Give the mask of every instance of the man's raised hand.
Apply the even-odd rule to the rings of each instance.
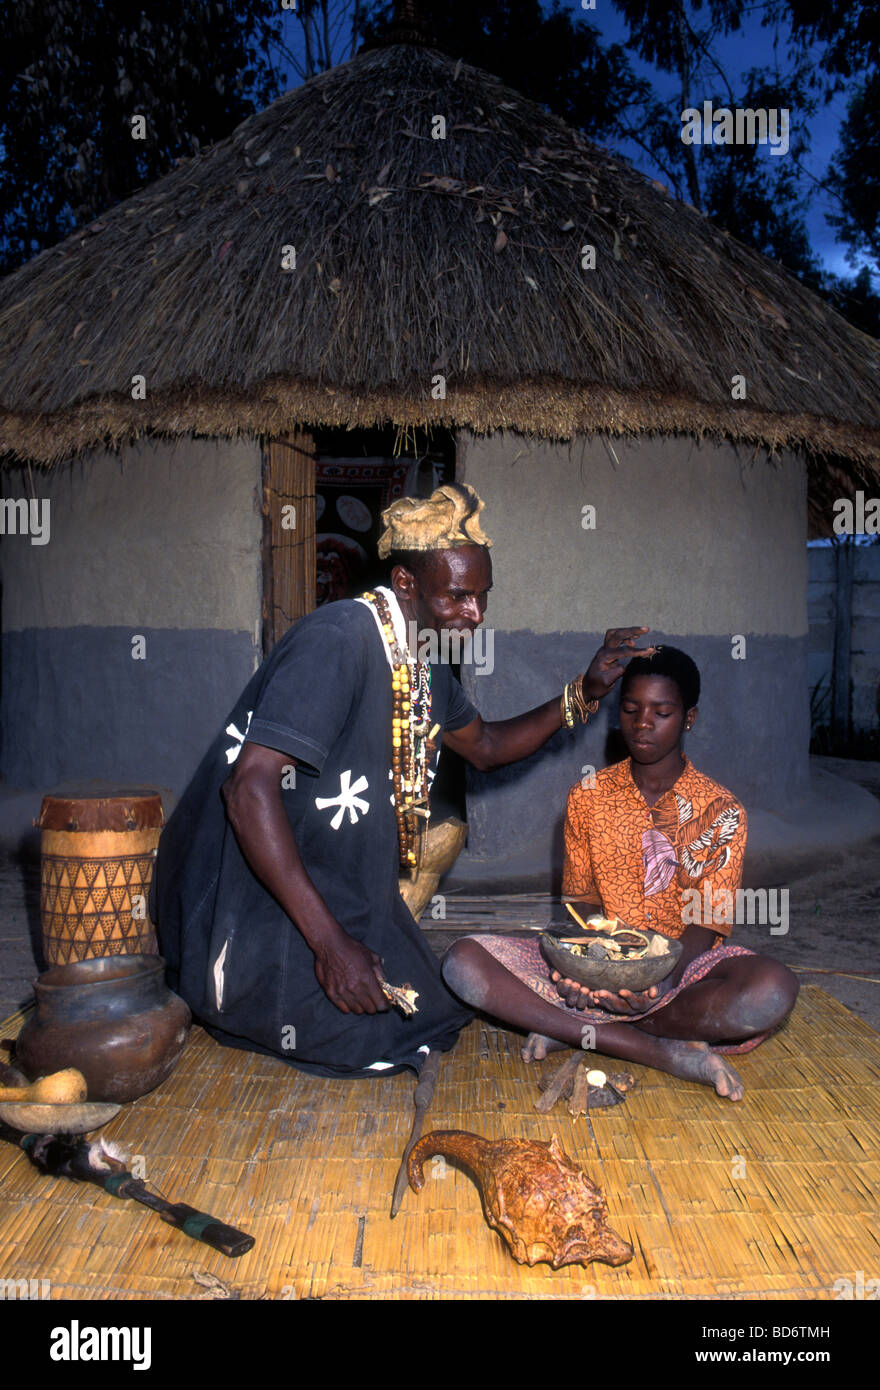
[[[583,692],[587,700],[603,698],[613,687],[622,674],[628,663],[633,657],[649,657],[658,649],[654,646],[642,648],[635,645],[639,637],[649,631],[648,627],[643,626],[607,630],[605,635],[604,642],[593,658],[583,678]]]

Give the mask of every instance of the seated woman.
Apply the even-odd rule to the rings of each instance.
[[[681,960],[668,978],[643,993],[592,991],[549,970],[536,939],[483,935],[461,938],[446,953],[441,970],[448,985],[464,1002],[530,1034],[522,1055],[528,1062],[560,1047],[594,1046],[600,1052],[713,1086],[719,1095],[738,1101],[745,1093],[740,1077],[721,1053],[744,1052],[755,1046],[790,1015],[799,990],[795,975],[781,963],[725,942],[733,913],[715,908],[710,925],[701,924],[705,903],[728,905],[740,885],[747,830],[746,811],[726,789],[697,771],[682,752],[682,738],[696,720],[701,678],[693,660],[675,647],[659,647],[651,657],[632,659],[621,681],[620,727],[630,758],[597,773],[594,786],[575,785],[569,794],[566,817],[563,894],[583,916],[598,910],[635,928],[646,927],[683,942]]]

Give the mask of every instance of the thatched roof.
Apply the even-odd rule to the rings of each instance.
[[[0,282],[0,449],[47,464],[99,443],[115,443],[140,433],[283,434],[298,424],[356,425],[438,423],[484,431],[505,427],[565,439],[581,431],[709,433],[772,447],[798,446],[869,469],[880,465],[880,347],[774,264],[728,238],[709,221],[493,77],[430,48],[400,42],[366,52],[290,92],[210,148]],[[731,399],[731,377],[746,377],[747,400]],[[581,246],[596,246],[596,269],[581,269]],[[432,376],[447,377],[446,399],[432,398]],[[282,247],[296,247],[296,269],[281,269]],[[133,376],[146,377],[146,399],[131,399]],[[446,118],[446,139],[431,138],[433,116]]]

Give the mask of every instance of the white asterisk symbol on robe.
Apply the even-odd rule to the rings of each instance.
[[[355,783],[351,786],[351,770],[342,771],[339,796],[333,798],[315,797],[315,805],[319,810],[335,805],[339,808],[332,818],[330,824],[334,830],[339,828],[346,810],[348,811],[351,824],[356,824],[358,820],[358,809],[364,815],[369,811],[369,803],[357,794],[367,789],[369,784],[365,776],[360,776]]]

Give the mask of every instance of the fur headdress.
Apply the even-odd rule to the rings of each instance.
[[[393,551],[424,551],[453,549],[468,545],[491,546],[491,542],[482,531],[479,516],[485,505],[470,485],[453,483],[442,486],[427,499],[400,498],[383,511],[382,518],[386,528],[378,542],[378,555],[383,560]]]

